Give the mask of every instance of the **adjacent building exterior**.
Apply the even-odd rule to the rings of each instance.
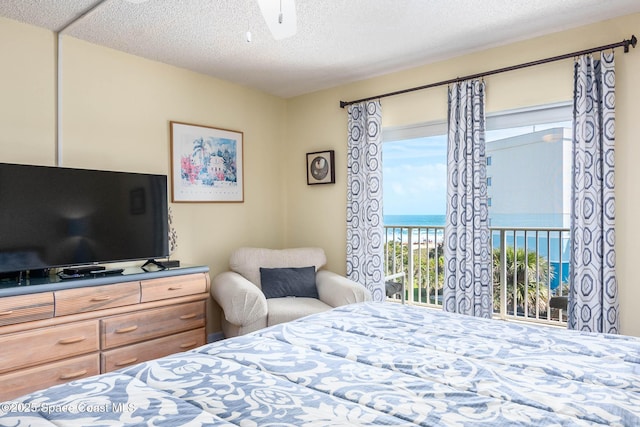
[[[568,228],[570,224],[571,200],[571,139],[570,130],[558,127],[488,142],[486,146],[487,160],[487,173],[490,227],[529,227],[544,228],[557,227]]]

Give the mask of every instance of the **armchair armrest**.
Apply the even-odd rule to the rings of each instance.
[[[268,312],[266,299],[263,293],[259,288],[239,274],[231,271],[227,271],[216,276],[211,282],[211,293],[216,302],[220,305],[223,310],[225,319],[232,324],[240,326],[250,324],[262,318],[266,318]]]
[[[320,300],[333,307],[372,300],[371,292],[360,284],[336,273],[326,270],[321,270],[316,273],[316,284]]]

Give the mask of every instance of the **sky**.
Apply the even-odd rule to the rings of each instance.
[[[383,211],[385,215],[444,215],[446,210],[446,135],[437,136],[384,143],[382,152],[383,160]]]

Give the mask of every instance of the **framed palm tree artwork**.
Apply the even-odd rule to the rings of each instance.
[[[172,183],[171,181],[172,202],[243,202],[243,132],[219,128],[171,121],[170,126]]]

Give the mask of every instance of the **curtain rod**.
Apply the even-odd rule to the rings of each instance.
[[[620,42],[579,51],[561,55],[529,62],[488,71],[480,73],[464,76],[412,88],[396,91],[352,101],[340,101],[340,109],[353,104],[376,99],[398,95],[439,86],[501,73],[543,64],[566,59],[590,53],[612,49],[619,47],[624,47],[624,53],[630,52],[629,46],[635,48],[637,43],[637,38],[633,34],[629,40],[624,40]]]

